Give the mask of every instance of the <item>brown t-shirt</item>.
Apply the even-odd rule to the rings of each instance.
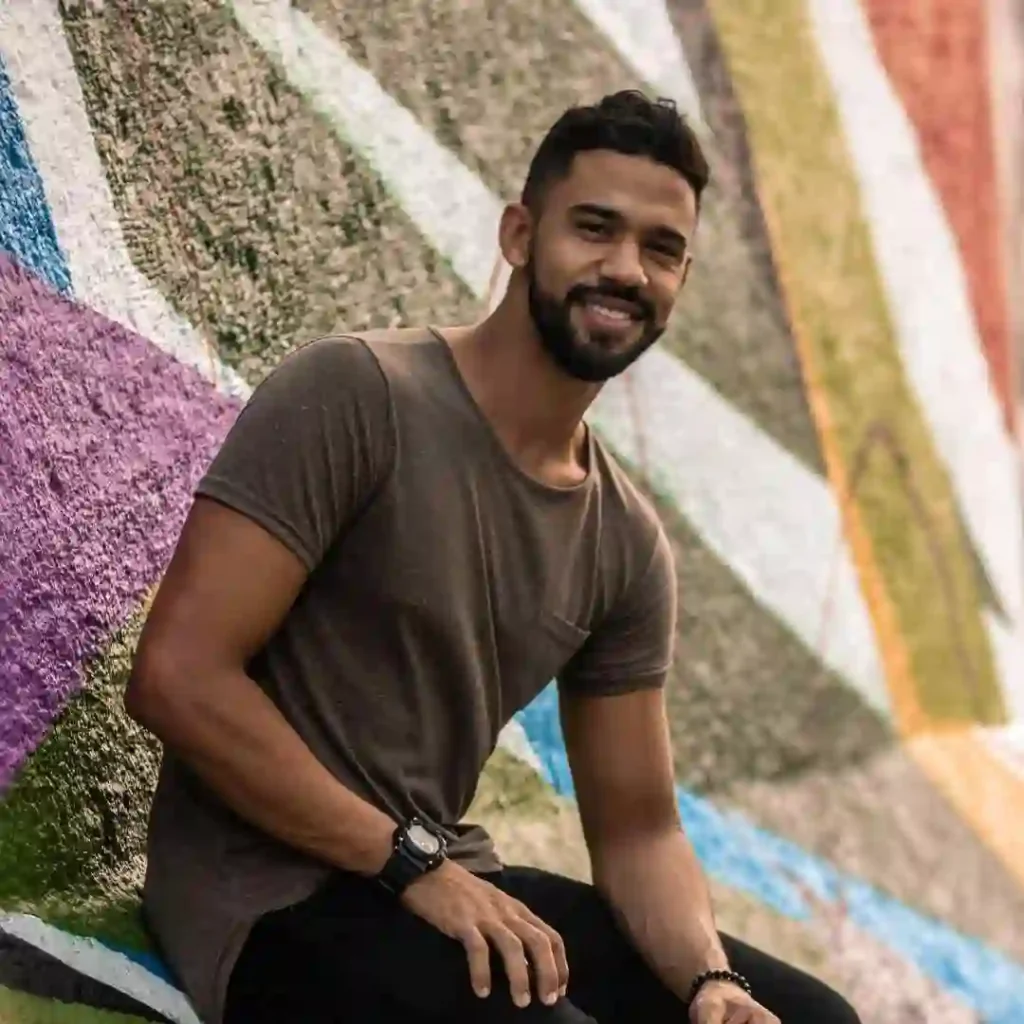
[[[675,616],[675,581],[670,550],[655,513],[590,431],[587,480],[575,487],[554,489],[531,478],[515,464],[470,395],[444,338],[430,330],[404,330],[320,339],[291,354],[256,390],[197,490],[256,520],[297,555],[311,575],[284,623],[247,668],[314,753],[341,783],[397,819],[416,814],[448,830],[452,856],[476,871],[500,866],[484,830],[460,824],[501,728],[554,677],[566,691],[598,695],[663,685],[671,658]],[[255,919],[311,895],[330,868],[262,834],[230,811],[173,755],[165,755],[150,821],[145,907],[148,920],[201,1018],[220,1022],[229,973]]]

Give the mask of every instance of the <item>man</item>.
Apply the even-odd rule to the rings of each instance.
[[[819,982],[716,931],[705,882],[677,815],[663,689],[672,655],[676,605],[673,559],[658,518],[582,419],[604,382],[625,369],[659,338],[687,275],[707,165],[693,134],[671,105],[627,91],[564,114],[538,148],[520,201],[504,209],[500,248],[512,271],[506,295],[491,316],[472,326],[383,332],[318,340],[294,353],[258,388],[205,476],[143,633],[126,699],[130,713],[163,740],[167,751],[151,816],[145,907],[151,925],[201,1016],[217,1024],[421,1021],[477,1024],[670,1024],[850,1024],[858,1019],[847,1003]],[[564,732],[596,884],[501,865],[483,830],[460,823],[503,724],[557,675]]]

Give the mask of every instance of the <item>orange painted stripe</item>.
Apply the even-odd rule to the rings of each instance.
[[[976,730],[957,727],[911,737],[906,742],[909,753],[939,791],[943,793],[958,813],[986,845],[1024,886],[1024,779],[994,752]]]
[[[800,317],[795,282],[779,240],[784,237],[774,204],[764,201],[755,158],[754,177],[773,252],[781,292],[784,297],[810,409],[818,433],[827,475],[841,509],[844,534],[852,553],[877,636],[893,710],[894,724],[909,754],[938,791],[942,793],[983,844],[1024,884],[1024,840],[1019,822],[1024,805],[1024,781],[989,749],[974,728],[939,729],[921,704],[906,638],[880,566],[856,495],[851,492],[849,471],[815,351]],[[827,644],[827,629],[821,640]]]
[[[1000,229],[1000,194],[989,75],[990,61],[984,0],[862,0],[879,56],[917,133],[925,166],[937,190],[958,243],[972,303],[995,391],[1002,402],[1008,428],[1013,429],[1016,406],[1010,332],[1010,310]]]
[[[849,477],[814,353],[795,310],[797,304],[788,300],[787,305],[791,331],[802,372],[808,402],[818,434],[827,475],[840,507],[845,536],[857,568],[861,586],[876,632],[897,728],[904,736],[926,727],[926,716],[919,700],[910,657],[896,611],[874,553],[872,541],[862,519],[861,511],[849,485]],[[774,245],[773,256],[781,292],[784,298],[792,295],[792,279],[779,246]],[[770,239],[779,239],[780,231],[772,205],[761,201],[761,207]]]
[[[944,795],[981,841],[1024,886],[1024,780],[993,753],[974,729],[936,727],[921,706],[906,644],[855,497],[850,492],[849,479],[812,349],[791,310],[791,328],[802,369],[810,408],[818,431],[827,473],[841,509],[845,536],[853,554],[861,585],[876,631],[893,708],[895,724],[909,754],[936,788]],[[775,257],[782,293],[787,294],[787,272],[776,250]],[[772,209],[762,205],[770,237],[775,237]]]

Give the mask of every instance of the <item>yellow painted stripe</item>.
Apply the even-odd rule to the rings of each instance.
[[[876,397],[859,390],[857,378],[864,368],[855,351],[845,348],[842,333],[854,315],[862,321],[850,332],[854,341],[874,335],[870,350],[893,352],[891,326],[882,303],[857,202],[855,185],[847,167],[837,119],[807,28],[801,0],[770,0],[741,0],[709,0],[750,130],[755,177],[828,474],[843,513],[843,523],[878,638],[897,725],[912,757],[983,843],[1024,883],[1024,782],[997,758],[972,728],[941,726],[923,701],[904,613],[892,591],[893,564],[883,565],[877,537],[881,507],[851,492],[849,469],[867,425],[855,406]],[[914,446],[914,457],[932,462],[929,482],[948,500],[948,484],[936,480],[937,461],[918,424],[906,422],[914,411],[900,380],[881,383],[889,413],[899,412]],[[780,149],[803,137],[795,163],[780,158]],[[815,132],[793,112],[805,105],[816,114]],[[774,56],[785,38],[787,60],[784,74]],[[896,483],[891,477],[874,481],[876,486]],[[958,539],[947,529],[946,545]],[[797,94],[812,102],[792,103]]]
[[[944,729],[931,724],[918,699],[909,656],[896,615],[856,501],[850,495],[846,467],[841,457],[827,398],[821,386],[814,356],[799,324],[793,322],[793,331],[807,386],[809,403],[819,432],[827,473],[840,502],[845,530],[878,637],[896,722],[910,755],[982,841],[1024,885],[1024,780],[999,759],[972,729]],[[778,262],[778,270],[784,289],[786,285],[787,269]]]
[[[777,258],[789,270],[785,296],[792,317],[800,323],[805,350],[814,354],[821,392],[827,396],[838,454],[850,474],[867,439],[881,435],[894,441],[895,457],[887,444],[873,446],[856,487],[856,498],[917,684],[918,700],[937,721],[1001,723],[1004,711],[981,611],[981,591],[962,532],[949,479],[906,379],[862,209],[861,199],[832,93],[813,40],[802,0],[709,0],[736,92],[746,116],[756,178]]]
[[[807,338],[806,331],[795,312],[791,311],[790,322],[798,358],[800,362],[810,410],[818,433],[827,475],[838,501],[845,533],[858,573],[863,593],[875,628],[897,727],[903,735],[919,731],[926,726],[925,713],[919,702],[909,654],[892,601],[877,563],[870,535],[865,527],[859,506],[852,494],[827,394],[821,383],[821,375],[815,353]],[[792,276],[786,261],[776,252],[775,263],[782,293],[788,295],[793,287]],[[762,204],[770,238],[778,237],[774,210]],[[828,644],[827,620],[820,643]]]

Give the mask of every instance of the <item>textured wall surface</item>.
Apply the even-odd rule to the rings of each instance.
[[[992,63],[993,97],[997,153],[1002,174],[1004,200],[1002,216],[1007,279],[1010,283],[1009,293],[1012,341],[1018,393],[1021,387],[1020,351],[1024,343],[1024,241],[1024,0],[988,0],[989,56]]]
[[[253,386],[295,345],[325,331],[477,318],[493,297],[496,216],[519,187],[533,147],[563,107],[626,86],[674,97],[702,132],[713,170],[692,278],[663,344],[601,395],[591,419],[662,513],[676,550],[681,598],[678,657],[669,692],[682,817],[712,880],[720,926],[827,977],[873,1022],[1018,1022],[1024,1010],[1024,543],[1012,307],[1018,301],[1004,230],[1011,205],[989,51],[992,34],[983,0],[476,0],[167,0],[17,0],[0,5],[0,980],[0,1020],[26,1024],[195,1019],[143,933],[137,911],[145,821],[159,750],[121,712],[121,695],[148,598],[167,562],[197,479]],[[472,813],[493,829],[505,857],[588,874],[551,687],[512,724],[488,768]]]

